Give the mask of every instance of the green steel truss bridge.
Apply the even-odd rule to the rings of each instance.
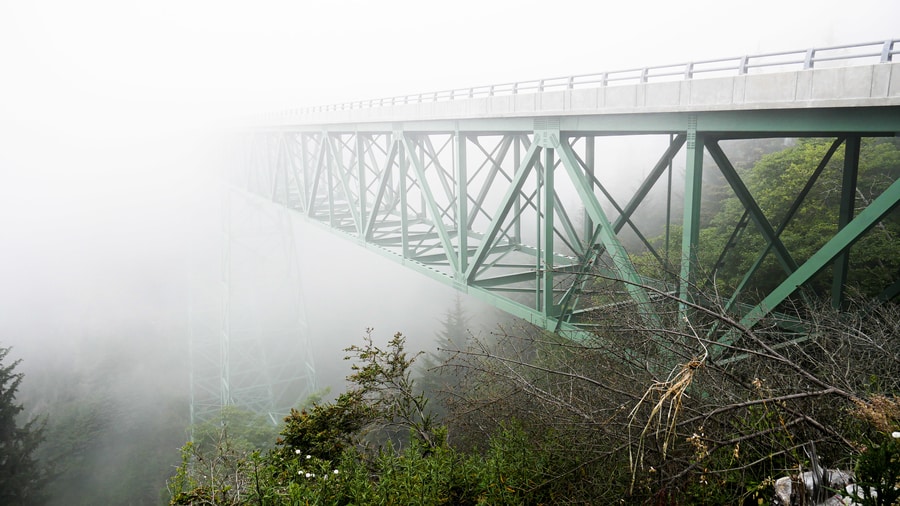
[[[699,238],[705,172],[718,171],[745,209],[719,259],[720,264],[749,228],[764,236],[766,244],[734,293],[719,294],[745,325],[752,326],[793,296],[819,272],[832,270],[831,293],[818,293],[840,306],[856,243],[900,205],[900,166],[876,199],[864,203],[855,197],[862,139],[900,136],[900,64],[893,61],[900,50],[900,39],[876,43],[814,49],[433,92],[290,111],[257,119],[236,134],[232,181],[360,245],[542,327],[565,334],[590,330],[592,312],[598,309],[598,299],[589,293],[596,276],[615,279],[623,298],[645,308],[664,293],[691,301],[693,281],[716,267],[698,265],[698,251],[708,247]],[[824,158],[809,166],[803,188],[777,215],[765,214],[723,146],[738,139],[827,137],[833,143]],[[842,154],[839,217],[833,234],[813,253],[791,252],[779,238],[835,154]],[[607,161],[606,149],[646,138],[658,139],[654,162],[645,167],[618,166]],[[775,288],[749,304],[740,304],[742,290],[768,254],[774,256],[783,273]],[[608,188],[623,170],[644,176],[627,197],[614,196]],[[648,279],[636,265],[636,254],[650,258],[674,274],[669,279]],[[666,218],[663,229],[641,231],[639,216],[647,209]],[[889,301],[900,293],[900,272],[876,295]],[[666,247],[651,238],[666,234]]]

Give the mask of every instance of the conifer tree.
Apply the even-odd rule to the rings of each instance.
[[[466,350],[469,333],[469,318],[463,307],[461,298],[457,295],[454,306],[447,311],[441,325],[440,330],[436,333],[434,344],[431,350],[422,355],[418,369],[420,387],[426,396],[436,401],[431,403],[431,408],[438,418],[443,418],[447,414],[439,399],[459,383],[454,368],[457,352]]]
[[[24,375],[14,371],[21,359],[8,364],[3,363],[11,349],[7,347],[0,347],[0,504],[13,506],[42,504],[41,488],[45,480],[32,454],[43,439],[43,428],[34,418],[20,427],[17,423],[18,414],[24,410],[23,405],[15,403],[16,394]]]

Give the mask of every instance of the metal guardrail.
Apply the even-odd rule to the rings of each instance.
[[[449,101],[463,99],[603,87],[624,84],[634,84],[694,79],[698,77],[719,77],[769,71],[803,70],[816,68],[817,65],[838,63],[842,66],[850,62],[860,61],[885,63],[893,61],[894,55],[900,54],[900,38],[885,41],[845,45],[717,59],[683,63],[534,80],[504,83],[348,102],[290,110],[271,114],[266,117],[278,117],[302,115],[308,113],[364,109],[387,106]]]

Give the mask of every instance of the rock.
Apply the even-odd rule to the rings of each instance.
[[[776,481],[774,487],[775,491],[774,504],[778,506],[807,506],[800,503],[801,498],[811,498],[816,490],[816,482],[813,472],[808,471],[801,474],[796,483],[803,485],[804,490],[793,490],[795,479],[791,477],[782,477]],[[830,490],[843,489],[848,488],[853,481],[852,473],[834,469],[826,469],[823,474],[824,487]],[[837,494],[831,494],[814,504],[817,506],[841,506],[854,503],[846,503],[843,497]]]
[[[782,477],[777,480],[774,485],[775,493],[774,504],[778,506],[790,506],[790,499],[792,488],[792,481],[791,477]]]

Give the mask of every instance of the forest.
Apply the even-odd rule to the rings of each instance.
[[[900,269],[900,214],[896,209],[853,247],[847,299],[838,309],[827,298],[832,272],[825,268],[800,295],[751,328],[718,294],[740,291],[740,302],[752,304],[785,277],[772,254],[766,255],[750,280],[741,277],[766,249],[765,238],[749,226],[736,245],[731,234],[745,211],[724,180],[711,174],[704,190],[702,239],[709,246],[698,253],[706,275],[695,282],[703,300],[682,300],[664,291],[651,301],[659,326],[641,318],[646,309],[624,302],[596,312],[592,337],[576,342],[493,314],[486,325],[459,297],[433,329],[433,347],[411,350],[406,334],[366,330],[345,351],[345,389],[319,392],[298,406],[277,426],[238,405],[224,409],[219,418],[189,427],[186,396],[169,396],[162,392],[187,391],[182,321],[157,318],[149,329],[137,312],[121,314],[117,327],[102,338],[106,353],[56,362],[53,372],[21,374],[15,348],[0,347],[0,504],[95,504],[248,505],[309,504],[771,504],[776,480],[820,467],[853,471],[859,492],[838,491],[860,504],[896,504],[900,497],[900,307],[895,300],[877,300]],[[762,140],[735,145],[730,158],[767,217],[779,224],[811,172],[830,150],[832,139]],[[803,261],[836,231],[843,159],[838,149],[780,236],[786,247]],[[861,210],[900,175],[900,139],[863,139],[855,201]],[[647,277],[673,276],[677,255],[661,266],[642,253],[632,259]],[[598,277],[591,285],[599,301],[613,296],[614,283]],[[158,372],[159,383],[139,386],[135,365]],[[141,335],[137,349],[120,344],[127,335]],[[160,285],[160,297],[169,297],[184,287]],[[790,313],[792,325],[785,325],[782,315]]]

